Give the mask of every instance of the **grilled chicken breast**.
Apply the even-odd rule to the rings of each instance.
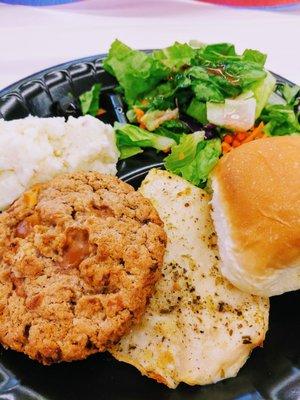
[[[140,188],[141,193],[151,201],[163,222],[168,238],[166,253],[161,278],[156,287],[156,293],[152,298],[146,312],[139,323],[111,349],[111,353],[119,360],[132,364],[144,374],[173,389],[182,381],[191,385],[204,385],[235,376],[248,358],[253,348],[262,345],[268,326],[269,304],[268,299],[243,293],[230,284],[220,273],[218,250],[216,244],[216,236],[210,216],[209,194],[179,177],[162,170],[152,169]]]

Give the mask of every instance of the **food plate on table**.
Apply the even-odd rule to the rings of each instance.
[[[66,283],[56,282],[54,266],[49,264],[46,277],[42,274],[26,283],[25,309],[19,302],[24,296],[23,280],[11,273],[8,279],[16,293],[15,302],[4,306],[6,333],[0,332],[4,345],[27,354],[1,348],[0,397],[16,399],[73,399],[90,398],[113,399],[298,399],[300,391],[300,324],[298,316],[299,290],[270,298],[270,315],[268,327],[269,300],[262,297],[297,289],[297,276],[293,275],[294,284],[271,288],[267,295],[255,282],[239,284],[245,273],[236,277],[237,271],[219,270],[219,257],[214,229],[209,215],[210,187],[216,185],[215,177],[210,183],[207,171],[213,169],[221,155],[241,154],[248,146],[258,145],[266,133],[271,136],[295,127],[294,113],[284,126],[275,111],[294,109],[298,88],[283,78],[264,71],[264,54],[250,50],[238,57],[230,44],[205,50],[200,62],[190,70],[191,49],[204,47],[197,42],[191,46],[175,44],[171,51],[155,51],[154,73],[127,84],[128,76],[121,71],[127,53],[140,57],[118,41],[112,45],[119,51],[108,55],[90,57],[50,68],[25,79],[0,92],[0,116],[7,121],[26,118],[29,114],[40,118],[65,117],[69,120],[50,123],[28,119],[13,123],[13,129],[2,126],[2,132],[12,135],[25,151],[17,156],[21,163],[38,163],[40,170],[25,174],[21,167],[17,175],[19,186],[9,175],[7,196],[0,195],[0,206],[6,216],[2,221],[2,227],[11,239],[11,219],[16,220],[16,237],[23,246],[33,230],[41,232],[43,243],[49,241],[48,230],[55,229],[51,240],[59,241],[61,225],[66,226],[69,238],[64,245],[64,257],[55,261],[62,269],[79,267],[74,260],[75,255],[85,267],[81,280],[69,273],[68,278],[78,290],[78,299],[62,297],[62,302],[75,309],[76,319],[65,319],[67,325],[54,333],[56,343],[63,339],[65,347],[53,348],[45,328],[50,320],[45,312],[32,322],[21,318],[28,312],[52,299],[51,289],[42,300],[38,293],[51,283],[59,291]],[[128,250],[122,224],[118,223],[120,208],[127,209],[126,230],[132,241],[139,241],[140,251],[133,250],[120,260],[116,249],[115,277],[125,268],[124,279],[110,278],[101,294],[102,307],[92,299],[92,307],[85,306],[86,296],[93,296],[98,277],[91,261],[99,243],[90,235],[103,235],[97,229],[99,218],[108,217],[117,236]],[[215,51],[224,58],[252,65],[251,74],[244,74],[245,87],[237,88],[231,73],[219,67],[204,64]],[[187,159],[180,146],[192,138],[196,145],[193,157],[203,161],[196,173],[177,162]],[[140,191],[134,196],[126,186],[87,172],[77,175],[77,169],[112,174],[119,153],[117,176]],[[104,335],[90,338],[82,352],[81,341],[73,336],[86,331],[82,318],[91,321],[89,329],[97,325]],[[15,256],[14,239],[6,249],[5,264],[19,271],[25,266]],[[95,228],[89,232],[93,250],[86,250],[87,227],[73,228],[77,213],[79,223],[89,219]],[[112,133],[97,120],[116,126],[118,150],[108,152]],[[42,256],[49,257],[48,245],[39,248],[35,238],[33,246],[39,250],[33,265],[38,265]],[[134,264],[134,258],[146,267],[142,278],[126,266]],[[126,302],[130,317],[117,318],[119,301]],[[22,319],[22,341],[10,334]],[[44,215],[42,222],[28,214],[31,208]],[[37,158],[32,157],[37,141],[44,152]],[[98,143],[102,156],[98,159],[90,143]],[[22,134],[25,129],[32,143],[26,149]],[[48,156],[55,151],[62,163],[54,164]],[[91,153],[91,164],[83,164],[84,151]],[[98,128],[106,139],[100,143],[94,135]],[[213,218],[219,233],[223,229],[216,213]],[[277,235],[290,242],[294,239],[281,231]],[[106,309],[105,301],[111,295],[115,302]],[[21,195],[11,208],[8,219],[5,209]],[[206,67],[210,77],[204,76],[199,64]],[[272,92],[273,102],[268,109],[265,105]],[[162,247],[166,248],[164,267],[161,260]],[[164,68],[171,68],[174,78],[170,79]],[[149,94],[164,79],[165,86]],[[90,211],[87,196],[91,196],[93,206]],[[217,209],[220,198],[214,198],[213,205]],[[141,71],[149,61],[147,57],[140,66]],[[72,240],[78,244],[80,250],[72,248]],[[59,216],[62,208],[68,222]],[[96,115],[98,119],[88,116],[78,118],[83,114]],[[251,86],[257,80],[265,85]],[[103,188],[92,182],[103,181]],[[235,286],[225,282],[224,274]],[[62,304],[57,313],[66,312]],[[167,243],[160,223],[164,224]],[[229,184],[237,184],[233,175]],[[224,243],[219,246],[224,257]],[[142,195],[151,201],[143,203]],[[177,119],[181,123],[173,131]],[[190,86],[196,95],[191,97]],[[53,148],[46,147],[47,139]],[[225,172],[219,169],[218,178]],[[117,298],[120,289],[124,296]],[[79,329],[75,327],[81,317]],[[162,268],[162,278],[157,275]],[[72,143],[72,132],[76,137]],[[173,100],[176,108],[170,106]],[[155,110],[148,105],[155,104]]]

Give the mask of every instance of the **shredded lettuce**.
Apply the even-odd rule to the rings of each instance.
[[[88,91],[82,94],[79,98],[81,109],[83,115],[90,114],[88,115],[96,116],[98,112],[99,108],[99,101],[101,86],[102,85],[98,83],[98,84],[93,85],[93,87]]]
[[[187,135],[183,135],[180,140],[180,143],[172,148],[171,154],[164,159],[166,169],[180,176],[197,186],[204,187],[209,175],[209,174],[216,164],[221,154],[221,143],[220,139],[204,140],[204,132],[197,132]]]
[[[117,143],[122,159],[141,153],[146,146],[161,151],[172,151],[164,160],[168,170],[181,176],[196,185],[205,187],[209,174],[221,155],[221,143],[219,138],[224,128],[239,131],[247,131],[263,120],[266,134],[272,135],[300,134],[299,117],[299,87],[280,84],[276,86],[276,81],[272,74],[265,70],[266,55],[257,50],[247,49],[238,55],[234,45],[227,43],[195,46],[176,42],[168,48],[148,53],[137,51],[116,40],[112,45],[107,58],[103,62],[105,70],[115,76],[119,85],[117,90],[124,95],[127,105],[127,117],[132,124],[141,123],[146,129],[131,124],[115,125]],[[137,122],[135,107],[141,109],[144,113]],[[206,134],[198,131],[190,134],[190,130],[206,129]],[[90,106],[85,104],[85,110],[89,110]],[[188,128],[181,120],[189,124]]]
[[[246,49],[242,55],[237,54],[234,45],[227,43],[222,43],[210,45],[204,45],[199,48],[194,48],[187,44],[176,43],[166,49],[155,51],[151,54],[133,50],[116,39],[112,45],[107,58],[104,62],[104,68],[116,77],[125,94],[126,100],[129,106],[137,105],[141,108],[140,100],[147,100],[147,105],[143,104],[143,109],[150,110],[159,110],[174,109],[178,103],[186,109],[195,97],[199,102],[223,102],[227,98],[234,98],[261,82],[267,77],[264,68],[266,56],[256,50]]]

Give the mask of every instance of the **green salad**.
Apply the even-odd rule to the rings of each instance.
[[[176,42],[168,48],[147,53],[133,49],[115,39],[103,64],[104,69],[116,78],[118,85],[114,91],[121,95],[126,106],[127,124],[115,123],[115,130],[121,160],[142,153],[144,148],[152,148],[165,153],[164,164],[166,169],[183,177],[197,186],[205,187],[210,172],[222,155],[247,142],[269,136],[300,134],[299,113],[299,87],[276,83],[275,77],[265,69],[266,55],[257,50],[247,49],[241,54],[237,54],[234,45],[228,43],[208,44],[197,43],[183,44]],[[80,97],[81,108],[83,114],[99,115],[99,103],[100,85],[98,84]]]

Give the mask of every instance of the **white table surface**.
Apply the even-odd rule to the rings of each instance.
[[[288,12],[254,11],[215,6],[204,3],[188,0],[86,0],[81,2],[62,6],[48,7],[36,7],[12,6],[0,3],[0,89],[28,75],[47,67],[69,60],[90,55],[106,52],[114,39],[118,38],[137,48],[149,48],[165,46],[176,40],[183,41],[198,39],[205,42],[214,42],[229,41],[235,43],[239,50],[249,47],[259,49],[269,54],[267,64],[268,68],[299,84],[300,80],[300,60],[299,49],[300,27],[300,11]]]

